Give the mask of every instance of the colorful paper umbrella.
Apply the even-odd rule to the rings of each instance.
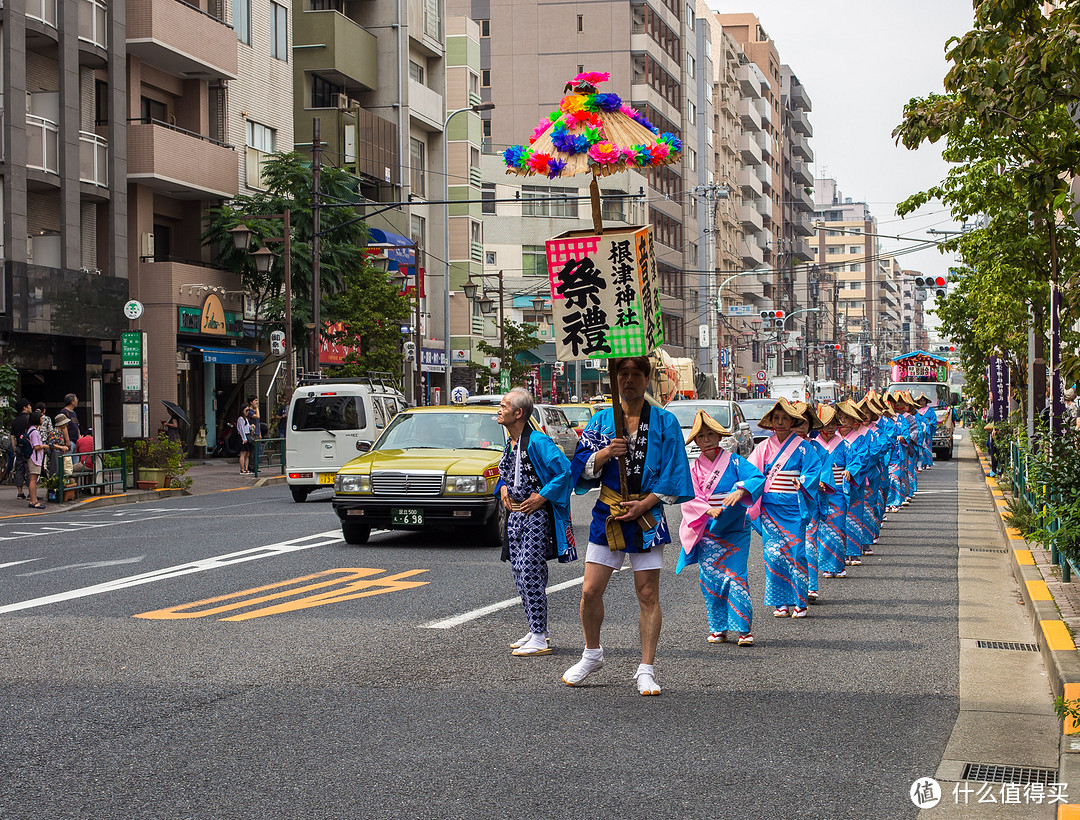
[[[618,95],[598,92],[596,85],[611,79],[607,72],[583,72],[568,82],[559,108],[538,124],[527,146],[511,146],[503,154],[508,173],[523,175],[542,174],[550,178],[567,177],[589,172],[593,177],[590,187],[595,228],[602,233],[598,177],[622,171],[648,168],[679,162],[682,149],[681,139],[669,133],[661,133],[637,110],[623,103]]]

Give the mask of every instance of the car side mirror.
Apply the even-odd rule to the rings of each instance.
[[[372,443],[368,441],[358,440],[356,443],[356,448],[358,452],[364,453],[369,452],[372,447]]]

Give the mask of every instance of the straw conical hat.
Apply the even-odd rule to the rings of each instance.
[[[822,425],[815,412],[813,406],[800,400],[795,400],[792,405],[800,412],[803,419],[807,421],[809,431],[820,429]]]
[[[572,176],[584,173],[603,176],[627,170],[639,170],[678,162],[682,151],[681,139],[670,133],[661,134],[644,115],[623,102],[617,94],[597,92],[596,84],[610,80],[610,74],[605,72],[583,72],[568,82],[559,108],[538,124],[528,146],[513,146],[502,152],[507,172],[526,176],[539,173],[551,178]]]
[[[817,414],[822,427],[829,425],[836,419],[837,411],[836,407],[832,405],[820,405],[817,409]]]
[[[804,419],[801,412],[790,402],[782,396],[764,415],[762,419],[757,423],[759,428],[771,430],[774,429],[772,425],[769,421],[774,411],[780,410],[796,421]]]
[[[847,399],[836,403],[836,411],[845,415],[857,421],[863,421],[863,415],[856,405],[851,400]]]
[[[717,433],[722,436],[726,436],[731,435],[731,431],[727,429],[702,409],[699,409],[695,416],[693,424],[686,438],[687,445],[697,437],[703,430],[707,429]]]

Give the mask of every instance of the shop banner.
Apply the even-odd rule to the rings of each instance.
[[[1003,358],[992,356],[989,359],[988,372],[990,421],[996,422],[1002,422],[1008,419],[1009,413],[1010,385],[1010,373],[1007,361]]]
[[[651,227],[607,231],[600,235],[585,231],[569,232],[547,241],[546,248],[555,330],[556,358],[561,361],[617,358],[648,355],[664,342]]]

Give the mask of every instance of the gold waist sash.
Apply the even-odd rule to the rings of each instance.
[[[624,522],[616,520],[617,516],[624,515],[627,511],[623,504],[624,500],[629,501],[636,501],[647,497],[650,493],[630,494],[625,500],[617,491],[601,484],[599,500],[609,506],[610,513],[605,523],[605,528],[609,549],[613,551],[626,550],[626,545],[621,526]],[[656,527],[656,521],[651,512],[647,512],[635,520],[644,533]]]

